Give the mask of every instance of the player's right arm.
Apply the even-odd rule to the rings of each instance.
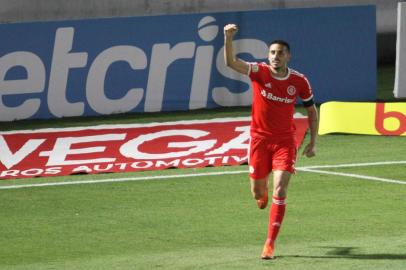
[[[227,66],[238,72],[243,74],[248,75],[249,69],[250,68],[249,63],[235,57],[233,49],[233,38],[236,33],[237,33],[238,29],[236,25],[234,24],[227,24],[224,28],[224,58],[226,66]]]

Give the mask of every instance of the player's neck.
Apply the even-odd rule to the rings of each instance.
[[[273,76],[279,78],[283,78],[287,76],[288,74],[288,68],[286,67],[274,68],[271,66],[270,65],[270,69]]]

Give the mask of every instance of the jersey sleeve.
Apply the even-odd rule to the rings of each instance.
[[[261,81],[261,80],[263,76],[261,75],[263,72],[264,68],[266,68],[264,65],[264,63],[252,62],[248,62],[249,66],[248,75],[252,81]]]
[[[305,105],[307,104],[305,103],[311,102],[313,99],[313,92],[310,83],[306,77],[304,75],[303,77],[303,81],[302,86],[300,90],[299,95]]]

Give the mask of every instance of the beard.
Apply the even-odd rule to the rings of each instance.
[[[285,70],[284,69],[284,67],[282,66],[275,66],[274,69],[278,72]]]
[[[282,65],[283,66],[277,65],[279,66],[273,66],[273,68],[276,72],[281,73],[279,72],[284,72],[286,70],[286,66]]]

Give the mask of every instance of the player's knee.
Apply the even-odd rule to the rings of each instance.
[[[267,178],[255,179],[251,178],[251,192],[254,198],[258,200],[258,199],[263,198],[268,190],[268,185]]]
[[[273,194],[273,196],[280,197],[286,197],[287,193],[287,187],[280,186],[276,186],[274,189]]]
[[[264,188],[256,186],[254,186],[251,188],[251,192],[253,196],[256,200],[263,198],[265,194],[266,190]]]

